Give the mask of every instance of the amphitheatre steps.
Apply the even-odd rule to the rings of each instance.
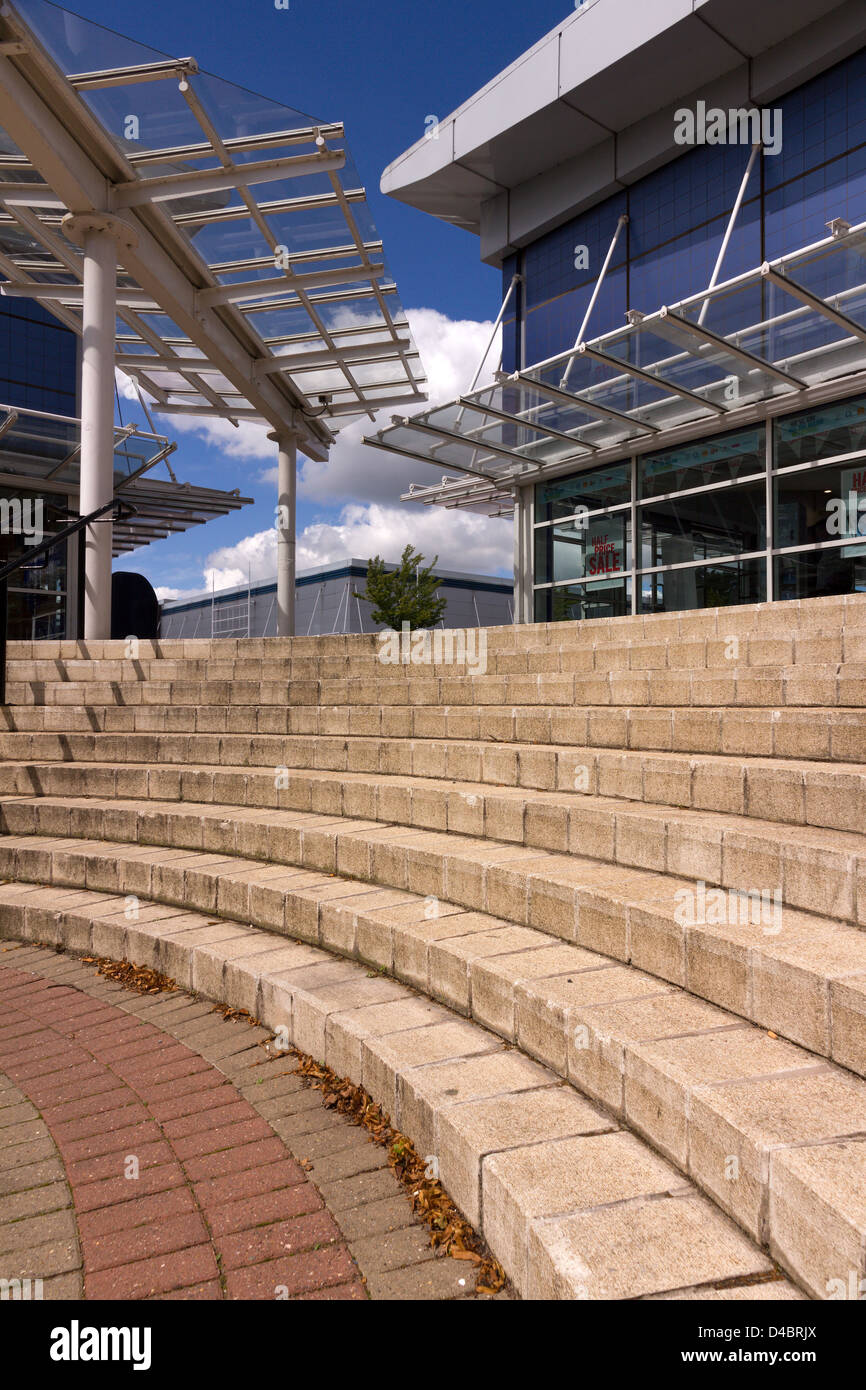
[[[530,743],[536,746],[661,753],[668,752],[826,761],[866,761],[866,719],[861,709],[822,709],[798,708],[614,708],[552,709],[543,707],[323,706],[87,706],[10,705],[0,708],[0,739],[25,734],[53,736],[57,757],[63,757],[67,738],[76,735],[152,735],[152,752],[168,747],[162,738],[211,735],[244,736],[247,744],[258,736],[352,739],[359,757],[367,757],[367,739],[473,743]]]
[[[543,854],[500,843],[334,817],[159,803],[143,809],[135,802],[37,800],[3,802],[4,825],[11,832],[0,839],[0,873],[9,878],[144,895],[177,907],[188,905],[273,930],[301,935],[305,901],[281,882],[281,865],[338,877],[333,888],[342,893],[341,880],[419,895],[431,904],[450,903],[455,910],[479,912],[636,967],[666,984],[678,987],[860,1073],[866,1075],[866,937],[858,928],[783,906],[778,916],[726,898],[725,921],[700,920],[700,897],[692,883],[648,871],[624,869],[575,856]],[[273,891],[248,881],[264,872],[276,880]],[[691,911],[679,912],[684,889]]]
[[[40,824],[85,826],[118,795],[129,812],[132,797],[190,808],[224,807],[309,813],[491,842],[495,848],[510,847],[658,874],[727,889],[751,889],[775,895],[784,906],[859,926],[866,924],[866,842],[860,833],[788,822],[780,839],[777,821],[612,798],[416,778],[378,777],[374,783],[363,773],[283,772],[183,767],[153,769],[32,765],[15,773],[32,786],[2,802],[2,824],[13,834]]]
[[[0,729],[0,906],[0,933],[151,963],[203,993],[249,1009],[380,1099],[421,1150],[438,1157],[443,1181],[528,1297],[826,1297],[866,1271],[866,595],[665,615],[485,630],[485,651],[468,643],[463,663],[384,664],[376,636],[147,642],[11,643]]]
[[[47,904],[40,888],[0,887],[3,932],[153,964],[192,988],[265,1016],[271,1026],[289,1026],[295,1043],[372,1091],[425,1152],[438,1156],[444,1183],[485,1234],[523,1291],[556,1287],[569,1268],[557,1269],[556,1253],[538,1259],[536,1272],[526,1240],[552,1238],[549,1222],[526,1222],[545,1215],[538,1188],[547,1190],[547,1211],[560,1211],[564,1190],[587,1181],[572,1165],[578,1160],[599,1168],[607,1199],[624,1200],[618,1187],[626,1167],[628,1196],[691,1202],[688,1211],[672,1206],[670,1215],[706,1237],[706,1207],[693,1199],[695,1186],[712,1197],[750,1236],[819,1297],[841,1267],[836,1226],[819,1251],[807,1240],[802,1218],[792,1227],[779,1139],[834,1150],[840,1190],[830,1191],[844,1220],[844,1174],[852,1162],[849,1124],[866,1130],[866,1083],[726,1013],[602,956],[446,903],[435,918],[418,895],[381,893],[300,870],[287,877],[304,904],[302,944],[279,951],[278,940],[223,913],[221,922],[177,904],[173,913],[145,898],[131,919],[129,898],[55,887]],[[400,1075],[397,1063],[401,1043],[422,1041],[401,1029],[385,1046],[364,1031],[364,1015],[393,1013],[406,995],[383,978],[326,964],[335,954],[375,966],[438,1002],[415,1020],[435,1049],[413,1053],[416,1075]],[[505,1120],[500,1108],[509,1098],[518,1111],[500,1131],[501,1158],[484,1162],[484,1132]],[[649,1141],[662,1163],[636,1141],[587,1147],[583,1137],[621,1131],[622,1124]],[[827,1198],[827,1153],[820,1153],[808,1209],[815,1212]],[[565,1109],[582,1138],[548,1137],[542,1121],[549,1110],[561,1127]],[[532,1149],[514,1151],[514,1122],[529,1107]],[[596,1108],[546,1092],[560,1078],[568,1079]],[[246,962],[281,972],[252,986],[243,968]],[[265,893],[277,886],[272,870],[253,870]],[[743,1166],[742,1181],[725,1177],[733,1154]],[[466,1104],[488,1098],[488,1114],[468,1115]],[[163,861],[157,848],[136,860],[158,867]],[[459,1014],[471,1017],[479,1028],[444,1023]],[[503,1054],[498,1040],[516,1043],[521,1051]],[[663,1220],[655,1235],[670,1240],[669,1222]],[[576,1250],[590,1236],[578,1226]],[[531,1165],[544,1161],[543,1184]],[[631,1212],[640,1229],[645,1212]],[[628,1296],[624,1287],[603,1296]]]

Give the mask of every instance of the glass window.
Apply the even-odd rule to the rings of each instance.
[[[760,550],[766,545],[766,501],[763,481],[739,487],[694,494],[645,505],[640,510],[642,537],[641,568],[685,562]]]
[[[583,507],[591,511],[629,502],[631,493],[630,462],[626,460],[613,465],[587,470],[579,474],[536,485],[536,505],[535,520],[539,522],[570,516]]]
[[[646,613],[675,611],[708,607],[718,607],[760,602],[766,599],[766,561],[762,558],[733,561],[641,576],[641,611]]]
[[[762,472],[765,468],[765,431],[763,425],[648,455],[638,460],[638,477],[639,497],[646,498],[680,490],[715,483]]]
[[[569,621],[627,615],[631,610],[631,579],[622,578],[570,585],[544,590],[537,590],[535,596],[535,621]]]
[[[63,638],[66,634],[66,595],[59,592],[34,593],[10,587],[8,595],[8,620],[7,633],[9,640],[39,640]]]
[[[591,518],[585,521],[579,518],[560,522],[550,527],[538,528],[535,533],[535,583],[559,582],[570,579],[591,578],[625,573],[631,566],[629,514],[621,512]]]
[[[832,548],[779,557],[775,561],[775,597],[781,600],[866,592],[866,544]]]
[[[67,544],[65,540],[50,550],[34,557],[11,575],[9,582],[8,637],[13,640],[27,640],[65,636],[67,568]],[[5,487],[0,490],[0,565],[27,556],[27,552],[64,524],[64,501],[55,497],[21,492]]]
[[[860,397],[788,416],[776,422],[774,428],[774,464],[777,469],[866,449],[866,397]]]
[[[797,470],[779,474],[774,479],[775,501],[775,546],[779,548],[831,541],[850,536],[866,535],[866,453],[862,463],[855,462],[845,467],[835,465],[823,468]]]

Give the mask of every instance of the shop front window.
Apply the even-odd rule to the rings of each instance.
[[[24,562],[9,578],[7,635],[10,640],[28,640],[65,637],[67,629],[67,545],[66,541],[39,555],[30,555],[37,545],[65,522],[65,502],[56,496],[19,492],[4,486],[0,491],[0,566],[21,558]]]

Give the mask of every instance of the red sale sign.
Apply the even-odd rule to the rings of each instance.
[[[607,528],[611,524],[607,522],[603,526],[596,523],[596,527],[591,528],[587,538],[586,575],[595,577],[622,573],[625,568],[624,543],[621,535],[611,534]]]

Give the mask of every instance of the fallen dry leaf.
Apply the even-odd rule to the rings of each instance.
[[[439,1182],[427,1177],[427,1164],[416,1151],[408,1138],[392,1127],[388,1116],[366,1091],[334,1073],[331,1069],[294,1049],[290,1049],[298,1064],[295,1070],[310,1087],[321,1092],[326,1106],[349,1118],[357,1125],[366,1128],[373,1141],[387,1149],[389,1164],[406,1191],[416,1214],[429,1228],[431,1245],[453,1258],[470,1262],[476,1266],[476,1292],[493,1296],[505,1286],[506,1276],[500,1264],[494,1259],[483,1240],[463,1217]]]

